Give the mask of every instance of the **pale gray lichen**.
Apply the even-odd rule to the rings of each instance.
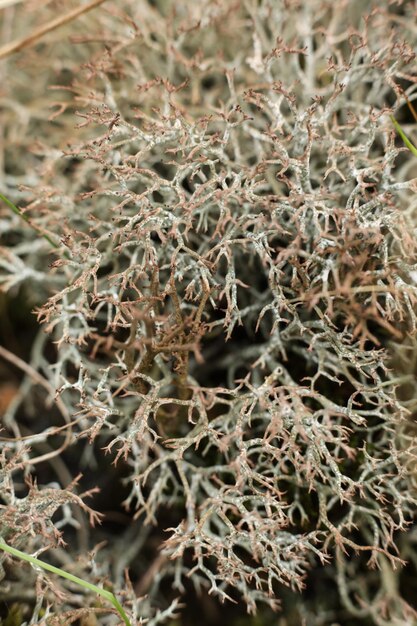
[[[300,591],[311,568],[335,562],[342,603],[350,614],[380,625],[411,623],[413,612],[397,590],[386,597],[386,582],[399,562],[394,533],[406,529],[415,512],[414,453],[404,405],[394,393],[398,381],[388,367],[387,343],[399,343],[415,324],[414,182],[409,180],[409,159],[401,161],[387,113],[389,103],[400,104],[400,82],[414,99],[415,33],[410,21],[411,4],[385,2],[361,17],[361,2],[298,1],[141,3],[125,0],[85,17],[90,32],[80,49],[88,60],[77,72],[67,46],[55,41],[61,82],[69,68],[70,80],[52,96],[61,100],[45,139],[31,147],[37,161],[28,184],[22,171],[5,175],[9,195],[23,204],[38,227],[62,241],[62,248],[49,270],[51,249],[13,215],[3,228],[5,240],[1,280],[10,290],[23,283],[29,291],[39,278],[46,296],[37,299],[40,321],[58,349],[52,366],[39,351],[32,364],[44,373],[76,420],[71,446],[98,442],[117,462],[126,464],[127,508],[139,522],[159,524],[161,512],[171,509],[180,520],[168,533],[146,600],[133,606],[154,625],[173,613],[154,614],[162,586],[170,579],[180,595],[186,580],[219,598],[242,598],[251,612],[261,601],[277,608],[282,584]],[[122,563],[138,573],[143,539]],[[14,125],[35,128],[23,101],[24,116]],[[325,623],[306,604],[302,612],[314,624]],[[24,145],[15,130],[10,147],[17,155]],[[122,570],[115,555],[116,588],[123,588]],[[380,569],[366,577],[364,556]],[[20,451],[20,444],[7,443],[9,454]],[[107,575],[106,564],[99,563],[98,576]],[[74,107],[81,122],[74,131]],[[24,71],[33,71],[27,57]]]

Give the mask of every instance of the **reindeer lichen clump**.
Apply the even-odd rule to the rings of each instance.
[[[261,602],[278,609],[282,587],[303,590],[308,572],[319,567],[337,578],[342,604],[353,616],[370,619],[378,625],[399,623],[413,612],[397,591],[385,596],[388,574],[402,562],[396,546],[396,530],[406,530],[416,505],[412,468],[414,456],[404,408],[394,393],[398,382],[388,367],[387,345],[415,332],[415,236],[400,202],[412,195],[413,183],[402,179],[386,104],[406,74],[414,94],[413,51],[396,25],[394,10],[375,10],[362,21],[354,1],[349,8],[350,29],[344,30],[345,13],[331,2],[198,2],[174,9],[174,3],[137,4],[124,0],[117,9],[104,6],[88,19],[92,30],[108,40],[65,89],[57,121],[73,119],[66,100],[70,90],[81,119],[76,135],[57,157],[52,147],[36,146],[41,163],[26,212],[42,231],[61,241],[58,257],[41,277],[50,293],[38,305],[38,318],[57,347],[55,362],[47,367],[40,348],[36,357],[70,414],[76,414],[71,445],[104,450],[110,462],[124,466],[125,507],[139,523],[141,539],[112,571],[116,586],[123,587],[122,565],[140,573],[141,550],[150,524],[159,525],[171,511],[172,522],[139,611],[143,615],[160,605],[161,587],[169,580],[180,596],[187,583],[222,600],[243,600],[251,613]],[[5,285],[17,284],[34,261],[30,248],[9,246],[3,262]],[[37,259],[53,253],[45,240],[37,239]],[[22,237],[36,237],[16,220],[12,229]]]

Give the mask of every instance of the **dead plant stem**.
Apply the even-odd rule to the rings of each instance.
[[[21,50],[33,44],[46,34],[68,23],[83,14],[104,3],[106,0],[94,0],[88,4],[76,8],[64,15],[53,19],[34,31],[28,36],[16,39],[0,48],[0,59],[6,58],[12,54]]]

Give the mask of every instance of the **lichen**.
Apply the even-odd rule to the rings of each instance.
[[[47,381],[49,401],[56,391],[67,434],[61,451],[81,459],[83,472],[119,464],[123,477],[116,476],[131,522],[119,544],[106,548],[103,558],[83,563],[100,579],[111,577],[135,617],[157,624],[177,614],[179,599],[189,585],[220,600],[243,601],[252,614],[262,603],[278,610],[283,587],[300,592],[316,569],[338,583],[341,611],[378,625],[413,624],[414,609],[399,592],[397,531],[405,537],[415,511],[413,434],[407,424],[407,407],[396,392],[400,374],[389,368],[390,356],[416,328],[414,182],[409,176],[410,160],[396,140],[388,114],[401,105],[403,88],[411,101],[415,92],[413,10],[409,4],[385,2],[361,17],[364,3],[319,1],[165,2],[142,3],[126,0],[107,4],[81,19],[80,34],[70,46],[56,35],[43,44],[54,57],[56,77],[43,73],[30,104],[14,76],[6,87],[20,105],[7,111],[10,120],[4,164],[5,193],[29,216],[38,233],[5,209],[2,214],[1,282],[12,293],[23,287],[34,291],[43,334],[35,342],[29,365]],[[16,513],[27,499],[13,489],[13,471],[23,463],[26,473],[35,469],[36,451],[11,438],[3,450],[5,502],[0,519],[36,549],[52,543],[52,509],[39,510],[23,524]],[[38,49],[8,63],[20,63],[27,82],[44,62],[45,52]],[[74,500],[62,483],[55,490],[64,515],[57,529],[74,522],[66,503]],[[327,624],[307,597],[299,615],[311,624]],[[57,435],[57,425],[32,425],[34,443]],[[8,411],[5,423],[10,432],[21,434],[17,402]],[[128,568],[147,599],[137,599],[134,586],[126,589],[123,569]],[[151,525],[169,530],[153,535],[160,553],[145,552]],[[30,396],[36,381],[27,374],[19,402]],[[178,596],[164,598],[163,589],[168,583]],[[55,251],[39,233],[61,242]],[[52,492],[39,488],[35,494],[40,502]],[[48,121],[46,111],[53,101],[57,109]],[[12,21],[30,11],[19,6]]]

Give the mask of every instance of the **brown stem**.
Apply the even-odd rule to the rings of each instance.
[[[19,38],[1,47],[0,48],[0,60],[33,44],[44,35],[66,24],[103,3],[106,0],[94,0],[87,5],[80,6],[64,15],[53,19],[34,31],[28,37]]]

